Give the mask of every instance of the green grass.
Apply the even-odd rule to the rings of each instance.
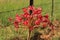
[[[7,21],[8,17],[14,17],[16,13],[20,14],[21,12],[22,14],[22,8],[30,6],[29,5],[29,0],[0,0],[0,12],[4,12],[2,13],[0,13],[0,20],[1,20],[3,25],[8,25],[8,19]],[[48,13],[49,13],[51,17],[51,13],[52,7],[51,9],[52,1],[50,0],[34,0],[34,6],[37,7],[42,7],[43,9],[43,13],[42,11],[43,14]],[[59,7],[60,1],[58,0],[54,0],[54,18],[55,18],[59,19],[60,15],[59,16],[60,10],[60,5]],[[10,11],[11,10],[15,10],[17,11],[5,12],[3,11]],[[21,9],[21,10],[17,10],[17,9]]]
[[[3,28],[0,29],[0,40],[9,40],[17,36],[24,38],[24,39],[28,37],[26,37],[28,33],[28,30],[24,30],[23,28],[19,28],[18,32],[15,31],[13,26],[11,24],[9,27]]]
[[[2,13],[0,13],[0,25],[7,26],[9,25],[8,18],[9,17],[15,18],[14,17],[17,12],[19,14],[24,12],[22,12],[22,8],[30,6],[29,5],[29,0],[0,0],[0,12],[4,12]],[[34,0],[34,6],[37,7],[42,7],[43,9],[43,13],[42,11],[43,14],[48,13],[50,14],[51,17],[51,10],[52,10],[51,6],[52,8],[51,4],[52,6],[51,2],[53,1],[49,0]],[[9,28],[7,28],[7,30],[5,28],[1,28],[3,29],[0,29],[0,40],[6,40],[6,35],[10,37],[9,38],[12,36],[16,35],[12,32],[15,32],[13,31],[10,33],[8,30]],[[60,20],[59,16],[60,18],[60,0],[54,0],[54,16],[55,20],[56,18]],[[10,11],[11,10],[15,10],[17,11],[5,12],[3,11]],[[21,10],[17,10],[17,9],[21,9]],[[12,27],[12,26],[11,25],[11,27]],[[10,30],[11,30],[12,29],[10,29]],[[3,33],[3,34],[2,35],[2,33]]]

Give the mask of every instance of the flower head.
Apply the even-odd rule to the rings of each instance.
[[[30,25],[29,24],[29,21],[27,20],[22,23],[26,26]]]
[[[24,19],[25,18],[29,18],[30,16],[30,14],[26,12],[26,13],[23,14]]]
[[[41,21],[39,20],[41,19],[39,19],[35,21],[35,25],[39,25]]]
[[[34,9],[34,6],[29,6],[28,9],[34,11],[35,7]]]
[[[27,12],[27,8],[23,8],[23,11],[24,13]]]
[[[38,16],[38,20],[39,18],[42,22],[43,17],[40,13]]]
[[[11,16],[10,18],[9,16],[8,21],[10,21],[11,23],[12,20]]]
[[[42,10],[43,9],[39,7],[37,10],[37,13],[40,14],[41,14]]]
[[[47,23],[45,22],[42,24],[43,28],[46,28],[47,27]]]
[[[30,26],[29,29],[31,31],[35,28],[32,26]]]
[[[18,22],[21,22],[22,20],[22,18],[17,14],[16,13],[16,18],[14,19]]]
[[[48,14],[44,14],[46,15],[44,17],[48,18],[49,17]]]
[[[19,28],[19,23],[16,21],[14,21],[14,24],[15,28]]]

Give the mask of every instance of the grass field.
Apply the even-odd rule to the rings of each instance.
[[[8,17],[13,17],[14,19],[15,14],[18,13],[18,14],[23,13],[22,10],[22,8],[30,6],[29,5],[29,0],[0,0],[0,25],[4,26],[8,26],[9,24],[8,19]],[[43,9],[43,13],[42,11],[43,14],[48,13],[49,13],[51,17],[52,4],[52,1],[50,0],[34,0],[34,6],[37,7],[42,7]],[[7,39],[6,36],[6,34],[9,39],[12,35],[12,37],[15,35],[13,31],[12,33],[13,29],[12,31],[13,27],[11,26],[9,27],[7,27],[5,30],[4,28],[0,29],[0,40],[6,40]],[[56,18],[60,20],[60,0],[54,0],[54,17],[53,15],[54,19],[56,19]],[[10,11],[12,12],[7,12],[5,11]],[[12,10],[16,10],[15,11],[11,11]],[[21,28],[20,30],[22,30]],[[19,9],[21,10],[18,10]],[[12,27],[12,28],[11,29],[11,27]],[[10,31],[10,32],[9,33],[9,31]],[[22,34],[22,33],[21,32],[21,34]]]
[[[14,16],[17,12],[18,14],[22,13],[22,9],[24,7],[28,7],[29,5],[29,0],[0,0],[0,19],[2,22],[2,24],[7,25],[8,23],[7,19],[9,19],[7,18],[11,16],[12,17],[14,17]],[[52,7],[51,9],[52,5],[52,1],[50,0],[37,0],[39,1],[35,0],[34,1],[34,6],[37,7],[42,7],[43,9],[43,15],[45,13],[49,13],[51,17],[51,13]],[[55,18],[59,19],[60,15],[59,12],[60,14],[60,1],[58,0],[54,0],[54,18]],[[4,12],[6,11],[11,11],[11,12]],[[21,10],[17,10],[17,9],[21,9]],[[14,10],[16,11],[12,11],[10,10]],[[1,12],[2,12],[2,13],[1,14]]]

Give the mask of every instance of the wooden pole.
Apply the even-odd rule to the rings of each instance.
[[[50,21],[53,21],[53,17],[54,13],[53,15],[54,11],[54,0],[52,0],[52,5],[51,16],[52,20]]]
[[[26,40],[30,40],[31,30],[29,28],[28,39]],[[28,6],[33,6],[33,0],[30,0],[30,5]],[[32,13],[32,10],[29,11],[31,16]]]
[[[30,6],[34,5],[33,4],[33,0],[30,0]]]
[[[31,30],[29,28],[28,39],[26,40],[30,40],[31,32]],[[33,6],[33,0],[30,0],[30,2],[29,6]],[[32,10],[29,11],[31,16],[32,13]]]
[[[30,0],[30,6],[33,6],[33,0]],[[32,10],[30,10],[30,16],[32,14]]]

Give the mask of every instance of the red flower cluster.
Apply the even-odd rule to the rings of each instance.
[[[37,8],[33,7],[34,6],[30,6],[27,8],[23,8],[24,15],[23,13],[22,16],[19,16],[17,13],[16,15],[14,23],[15,28],[19,28],[19,26],[18,26],[20,23],[26,26],[28,26],[29,30],[33,31],[31,30],[33,30],[35,25],[40,25],[41,22],[42,24],[42,25],[44,28],[47,27],[47,26],[50,22],[49,18],[47,17],[49,17],[48,14],[47,14],[43,16],[42,13],[42,8],[41,7]],[[29,10],[32,10],[32,14],[30,16]]]

